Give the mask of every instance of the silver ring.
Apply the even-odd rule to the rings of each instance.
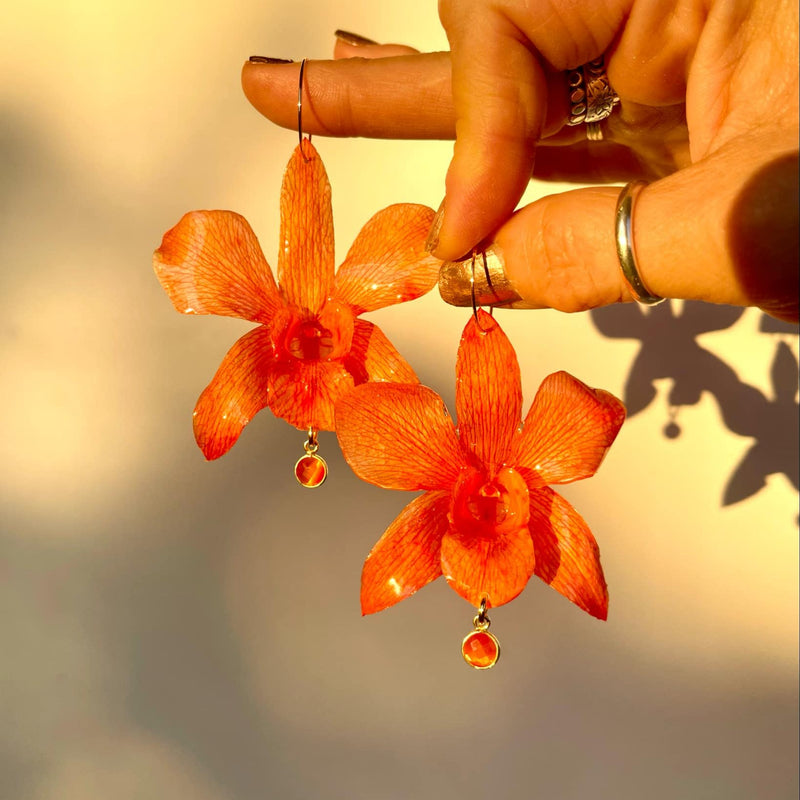
[[[566,73],[569,87],[570,117],[567,124],[573,126],[585,123],[598,122],[608,117],[619,102],[619,97],[610,85],[604,66],[604,57],[600,57]]]
[[[646,287],[639,274],[635,253],[632,228],[633,212],[636,199],[647,183],[643,181],[634,181],[629,183],[621,190],[617,202],[615,218],[615,240],[618,258],[624,278],[635,300],[640,303],[648,305],[654,305],[666,299],[650,292]]]
[[[586,123],[586,136],[587,140],[596,142],[603,141],[604,137],[603,131],[599,122],[595,121]]]

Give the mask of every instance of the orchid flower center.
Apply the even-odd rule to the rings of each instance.
[[[273,328],[273,345],[277,360],[296,360],[306,362],[335,360],[346,356],[352,345],[354,319],[351,311],[346,305],[330,300],[319,314],[313,315],[291,306],[287,307],[276,321]]]
[[[296,322],[287,333],[285,342],[288,353],[295,358],[301,360],[326,360],[331,356],[335,348],[334,339],[331,330],[322,326],[319,321],[314,319]]]
[[[509,467],[503,467],[493,472],[471,468],[464,471],[457,482],[453,494],[450,513],[450,522],[460,533],[484,537],[500,535],[527,525],[529,518],[529,493],[525,481],[517,471]]]

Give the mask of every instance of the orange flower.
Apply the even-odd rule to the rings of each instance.
[[[262,324],[236,341],[200,398],[193,413],[196,440],[208,460],[226,454],[250,419],[264,407],[301,429],[334,430],[333,403],[354,386],[369,381],[417,382],[417,376],[376,325],[357,318],[361,313],[415,298],[433,288],[440,263],[425,253],[424,246],[434,211],[422,205],[396,204],[375,214],[360,232],[338,272],[334,273],[334,245],[330,187],[323,163],[308,139],[292,153],[281,188],[281,245],[278,256],[278,285],[247,221],[231,211],[198,211],[188,213],[166,234],[154,257],[155,272],[178,312],[188,314],[214,314],[238,317]]]
[[[361,604],[364,615],[378,611],[406,598],[443,573],[451,587],[476,607],[485,596],[489,606],[499,606],[518,596],[533,573],[582,608],[597,618],[606,619],[608,598],[597,545],[587,525],[567,501],[548,486],[586,478],[594,474],[621,427],[626,412],[620,401],[605,391],[592,389],[563,371],[545,378],[522,426],[521,421],[521,379],[516,354],[504,333],[490,316],[479,311],[479,324],[472,318],[464,330],[457,358],[456,408],[459,428],[455,427],[440,397],[422,385],[368,384],[356,388],[336,404],[337,433],[344,456],[359,478],[386,488],[425,491],[401,512],[369,554],[362,572]]]

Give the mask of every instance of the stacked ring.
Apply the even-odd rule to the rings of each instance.
[[[600,57],[566,73],[569,90],[570,111],[569,126],[597,123],[608,117],[619,102],[619,97],[610,85],[604,66],[604,57]]]
[[[639,273],[635,253],[632,226],[633,214],[635,202],[642,189],[647,185],[644,181],[639,180],[628,183],[621,191],[617,201],[615,220],[615,240],[618,258],[624,278],[635,300],[640,303],[648,305],[654,305],[662,302],[665,298],[655,295],[647,289]]]

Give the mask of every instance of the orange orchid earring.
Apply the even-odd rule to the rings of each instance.
[[[456,376],[456,427],[439,395],[421,385],[374,383],[358,386],[336,404],[337,435],[346,460],[360,478],[383,488],[424,491],[404,509],[373,548],[362,568],[361,613],[370,614],[392,606],[442,575],[451,587],[478,609],[472,630],[462,642],[462,655],[469,665],[482,670],[495,665],[500,653],[498,641],[489,631],[487,610],[509,602],[523,590],[533,573],[595,618],[606,619],[608,597],[597,545],[587,524],[571,505],[549,486],[588,478],[597,470],[626,416],[623,404],[606,391],[591,389],[564,371],[545,378],[523,423],[520,369],[513,347],[494,318],[477,308],[463,331],[457,357]]]
[[[259,324],[235,343],[197,402],[193,416],[196,441],[207,459],[213,460],[228,452],[252,417],[266,405],[277,416],[308,433],[303,454],[295,465],[295,477],[304,487],[318,487],[327,477],[327,464],[318,453],[317,432],[335,429],[333,405],[353,387],[372,381],[419,382],[414,372],[377,326],[359,317],[362,313],[420,297],[436,283],[439,262],[424,250],[434,211],[417,204],[396,204],[377,212],[363,227],[338,270],[334,271],[334,241],[330,183],[320,156],[302,129],[302,101],[305,60],[301,65],[298,92],[298,143],[285,171],[280,196],[280,246],[277,264],[277,283],[247,220],[232,211],[190,211],[166,234],[154,257],[155,272],[176,309],[183,314],[218,314],[246,319]]]

